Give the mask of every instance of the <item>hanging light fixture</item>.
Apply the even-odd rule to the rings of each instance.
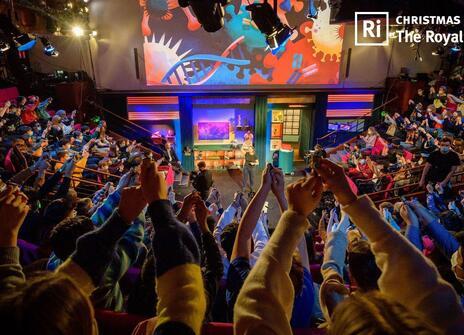
[[[274,55],[279,51],[280,47],[284,46],[295,30],[282,23],[277,14],[277,0],[274,0],[274,9],[266,0],[262,3],[254,3],[244,7],[251,12],[251,17],[254,22],[260,31],[265,35],[267,44],[271,50]]]
[[[44,54],[51,57],[58,57],[59,55],[59,53],[49,40],[44,37],[41,37],[40,39],[43,46]]]

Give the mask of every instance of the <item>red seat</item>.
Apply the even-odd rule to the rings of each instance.
[[[99,330],[101,335],[130,335],[137,324],[146,319],[145,317],[126,313],[119,313],[103,310],[96,310],[95,315],[98,322]],[[233,326],[229,323],[213,323],[206,324],[203,328],[202,335],[233,335]],[[312,328],[314,329],[295,329],[293,333],[296,335],[321,335],[326,334],[324,330]]]
[[[376,140],[372,149],[369,155],[382,156],[385,154],[384,152],[388,147],[383,139],[379,136]]]

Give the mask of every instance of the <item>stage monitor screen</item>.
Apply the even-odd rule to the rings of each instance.
[[[194,15],[191,7],[180,8],[177,1],[147,0],[137,2],[141,9],[139,18],[141,25],[140,35],[143,45],[143,61],[145,65],[146,81],[147,86],[219,86],[318,85],[339,84],[340,59],[345,29],[344,24],[330,24],[330,8],[327,0],[319,0],[317,18],[311,20],[307,17],[309,10],[308,1],[278,0],[278,15],[282,23],[295,29],[290,39],[273,55],[267,46],[265,37],[251,20],[250,12],[245,9],[248,1],[232,0],[224,8],[224,26],[216,32],[210,34],[204,30]]]
[[[198,122],[198,140],[229,140],[229,122]]]

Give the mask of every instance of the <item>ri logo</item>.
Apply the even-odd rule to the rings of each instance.
[[[389,43],[389,29],[388,25],[389,19],[389,12],[355,12],[355,46],[387,46]]]

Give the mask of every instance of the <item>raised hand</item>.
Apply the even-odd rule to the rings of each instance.
[[[204,202],[201,198],[196,198],[196,200],[194,206],[195,215],[197,220],[197,222],[202,232],[206,232],[210,230],[209,229],[207,225],[207,218],[209,214],[208,208],[206,206]]]
[[[28,198],[23,193],[19,191],[18,187],[9,185],[4,191],[0,193],[0,247],[15,247],[17,244],[17,239],[19,230],[29,210],[27,203]]]
[[[419,222],[418,218],[410,206],[409,206],[405,203],[404,203],[400,206],[400,210],[399,212],[401,217],[402,217],[406,224],[410,225],[419,226]]]
[[[333,192],[338,202],[342,205],[347,205],[355,201],[357,197],[352,190],[344,173],[343,168],[330,161],[326,159],[320,159],[319,165],[316,169],[322,180],[324,184],[329,190]]]
[[[350,223],[349,216],[344,212],[342,212],[342,216],[340,221],[339,222],[333,221],[335,222],[329,222],[329,224],[327,228],[327,233],[341,232],[345,234],[347,234]]]
[[[272,190],[271,189],[272,181],[271,169],[272,171],[272,166],[271,164],[267,164],[266,168],[263,170],[262,175],[262,180],[261,187],[268,191]]]
[[[146,201],[150,204],[155,201],[162,200],[167,200],[168,198],[167,186],[163,174],[158,172],[155,162],[148,159],[144,159],[141,170],[141,184],[142,188]]]
[[[279,196],[284,194],[285,189],[285,185],[284,176],[282,170],[278,168],[272,168],[271,172],[272,180],[271,189],[275,196]]]
[[[129,223],[136,219],[143,209],[147,204],[142,188],[139,186],[137,187],[132,187],[124,188],[121,193],[121,197],[119,205],[119,213],[123,220]]]
[[[236,208],[236,209],[240,208],[241,204],[241,199],[243,198],[243,194],[240,192],[236,192],[234,195],[234,200],[233,198],[232,206]]]
[[[330,212],[329,221],[327,226],[327,230],[328,232],[331,231],[332,227],[334,224],[338,224],[339,222],[338,214],[336,208],[333,208]]]
[[[31,166],[31,170],[36,171],[43,171],[49,169],[51,165],[49,164],[48,159],[48,155],[43,155]]]
[[[294,211],[302,215],[307,216],[316,208],[320,201],[322,194],[322,181],[320,177],[316,176],[312,176],[304,180],[304,178],[295,183],[288,186],[286,192],[289,205],[289,209]]]

